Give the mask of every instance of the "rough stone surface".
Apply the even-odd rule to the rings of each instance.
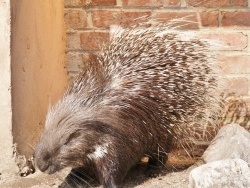
[[[1,108],[0,117],[0,125],[1,129],[0,138],[0,179],[2,174],[8,174],[16,171],[13,156],[13,151],[12,144],[13,146],[12,127],[12,120],[11,87],[11,69],[10,46],[11,43],[10,38],[11,33],[10,16],[10,1],[6,0],[2,0],[0,3],[0,60],[1,58],[0,65],[0,110]]]
[[[243,128],[236,124],[230,124],[221,128],[217,135],[213,140],[208,148],[205,152],[202,157],[206,163],[230,158],[238,158],[242,159],[250,164],[250,133]]]
[[[245,188],[250,187],[250,169],[247,163],[241,159],[236,158],[234,159],[229,159],[218,161],[213,162],[203,165],[192,170],[189,176],[189,179],[190,187],[195,188],[227,188],[231,187],[238,188]]]

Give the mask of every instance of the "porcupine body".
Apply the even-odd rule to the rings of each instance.
[[[149,163],[154,165],[165,164],[166,155],[173,139],[182,139],[189,134],[189,129],[197,125],[197,121],[207,118],[217,101],[217,79],[213,66],[214,61],[209,52],[209,43],[205,40],[199,39],[190,32],[179,32],[163,25],[147,27],[138,27],[123,30],[118,36],[113,38],[107,46],[102,50],[95,63],[90,65],[84,72],[75,79],[59,102],[48,111],[45,130],[37,146],[35,153],[36,162],[39,169],[50,174],[69,166],[74,169],[83,168],[90,169],[104,187],[117,187],[122,181],[128,170],[139,161],[143,155],[147,154],[150,158]]]

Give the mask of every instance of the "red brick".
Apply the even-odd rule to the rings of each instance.
[[[222,69],[223,73],[230,74],[250,74],[250,55],[239,55],[227,56],[223,56],[219,55],[217,59],[219,60],[220,64],[219,64]]]
[[[73,29],[77,29],[86,28],[87,26],[87,14],[85,10],[65,10],[65,14],[64,16],[67,30]]]
[[[195,7],[236,7],[234,6],[246,7],[248,4],[248,0],[186,0],[187,4]]]
[[[206,11],[199,13],[195,11],[191,12],[168,12],[170,11],[162,12],[163,11],[156,13],[156,19],[161,22],[164,21],[164,22],[169,21],[173,19],[179,19],[180,17],[180,22],[176,23],[175,26],[177,26],[184,25],[179,28],[186,29],[198,29],[199,27],[199,25],[198,20],[200,21],[201,18],[201,25],[201,26],[208,27],[218,27],[219,25],[219,12],[217,11]],[[200,18],[199,20],[198,18],[199,18],[200,15]]]
[[[174,19],[179,19],[180,17],[180,21],[177,21],[179,22],[173,25],[174,26],[179,27],[181,29],[195,29],[199,28],[197,16],[197,13],[195,12],[172,12],[166,11],[168,12],[158,12],[156,13],[156,17],[157,21],[163,22],[167,22]]]
[[[86,6],[87,4],[87,0],[64,0],[64,5],[67,6]]]
[[[82,53],[74,52],[69,52],[66,54],[67,62],[67,69],[70,73],[74,74],[87,68],[85,67],[92,62],[95,58],[96,57],[95,54],[86,52],[80,52]]]
[[[151,11],[139,12],[131,12],[127,11],[122,13],[121,21],[121,25],[127,27],[125,26],[129,26],[137,24],[148,20],[148,17],[152,16],[151,15]]]
[[[81,48],[80,43],[80,37],[79,33],[75,32],[76,33],[68,33],[67,36],[67,43],[66,48],[67,46],[67,51],[72,50],[77,50]]]
[[[80,35],[80,41],[81,49],[84,50],[88,50],[86,51],[93,50],[99,50],[101,46],[109,40],[109,33],[105,32],[95,32],[89,31],[87,32],[82,32]]]
[[[66,52],[67,68],[68,72],[72,73],[79,72],[80,67],[79,64],[81,62],[81,58],[79,54],[70,52],[68,52],[67,54]]]
[[[96,11],[92,11],[92,18],[93,26],[96,27],[102,28],[106,28],[113,24],[117,24],[121,25],[119,23],[121,19],[121,12],[119,11],[100,10],[94,10]]]
[[[180,4],[180,0],[122,0],[123,4],[121,5],[126,6],[138,6],[149,7],[153,7],[170,6],[179,6]]]
[[[92,0],[90,4],[90,5],[95,6],[116,6],[116,0]]]
[[[211,32],[213,33],[201,34],[201,38],[210,39],[216,42],[220,45],[214,46],[214,50],[237,50],[235,51],[243,50],[247,47],[248,43],[248,36],[240,32],[234,33],[219,33]]]
[[[149,11],[140,12],[122,11],[101,10],[100,10],[96,10],[92,11],[92,19],[93,25],[94,27],[103,28],[107,28],[111,25],[115,25],[128,26],[133,25],[141,21],[143,17],[147,17],[151,15],[151,12]]]
[[[64,3],[65,6],[68,7],[70,6],[75,7],[92,6],[116,6],[116,0],[65,0]]]
[[[219,25],[219,12],[217,11],[203,11],[205,12],[201,12],[201,16],[202,26],[207,27],[218,27]]]
[[[247,26],[245,27],[250,27],[250,11],[242,12],[243,11],[238,11],[230,12],[232,11],[228,12],[228,11],[226,12],[222,12],[222,20],[221,22],[223,26],[238,26],[242,27]]]
[[[243,96],[248,94],[248,88],[249,82],[248,84],[248,79],[244,77],[239,77],[235,78],[228,78],[228,93],[235,93],[237,95]]]

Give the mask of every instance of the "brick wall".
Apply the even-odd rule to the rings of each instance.
[[[250,102],[250,67],[250,0],[65,0],[65,19],[67,30],[67,63],[69,74],[73,75],[80,71],[92,56],[91,54],[96,52],[99,46],[109,38],[109,26],[113,24],[120,25],[124,27],[137,23],[139,17],[147,16],[164,21],[174,18],[188,16],[188,19],[195,22],[186,26],[186,29],[198,30],[210,38],[218,39],[229,46],[218,52],[218,56],[221,62],[225,76],[229,78],[230,82],[229,90],[245,97]]]

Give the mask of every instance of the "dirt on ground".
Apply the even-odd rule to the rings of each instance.
[[[147,177],[143,171],[145,170],[143,166],[134,168],[129,172],[123,184],[122,188],[150,188],[154,187],[161,188],[184,188],[188,187],[188,180],[189,172],[194,168],[202,162],[196,162],[194,165],[190,166],[195,160],[184,161],[180,161],[172,159],[172,161],[168,164],[164,170],[162,170],[160,175],[156,177],[152,178],[153,177]],[[38,171],[33,174],[29,175],[26,177],[21,177],[17,175],[8,176],[3,177],[3,175],[0,175],[0,187],[3,188],[56,188],[62,183],[64,179],[70,171],[70,169],[66,169],[58,173],[50,175],[45,174]],[[101,186],[96,185],[96,188]]]

